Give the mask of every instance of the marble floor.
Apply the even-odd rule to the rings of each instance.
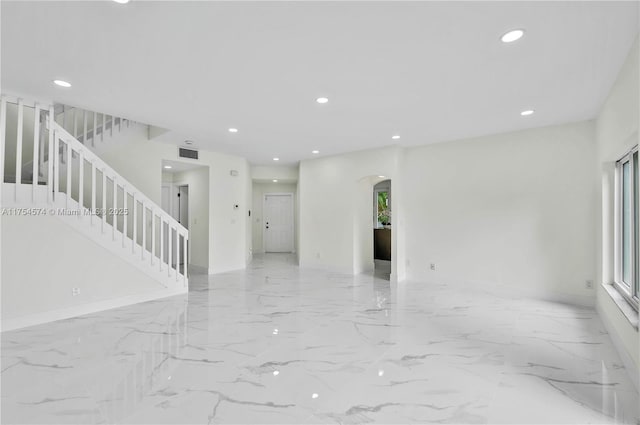
[[[275,255],[256,258],[248,270],[212,276],[192,276],[190,294],[75,318],[2,334],[1,423],[145,424],[266,423],[395,423],[638,423],[640,405],[638,396],[595,311],[567,305],[416,282],[397,285],[372,276],[350,276],[296,268],[290,255]]]

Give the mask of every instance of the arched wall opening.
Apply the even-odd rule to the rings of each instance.
[[[393,180],[386,176],[372,175],[359,178],[356,182],[356,188],[353,200],[354,204],[353,237],[353,274],[369,273],[376,274],[376,250],[379,256],[378,270],[385,279],[396,280],[397,273],[396,269],[398,236],[393,224],[394,208],[398,204],[393,201]],[[380,198],[382,198],[382,193],[386,194],[386,201],[384,210],[378,210],[384,207],[378,204]]]

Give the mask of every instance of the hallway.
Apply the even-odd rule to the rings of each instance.
[[[465,423],[637,423],[639,416],[638,396],[594,310],[543,301],[497,295],[478,289],[412,282],[397,286],[371,276],[351,276],[298,268],[291,254],[257,255],[247,270],[209,276],[190,276],[190,294],[140,304],[2,334],[2,423],[376,423],[442,422]]]

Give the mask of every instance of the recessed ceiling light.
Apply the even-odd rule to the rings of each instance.
[[[191,140],[186,140],[184,143],[187,145],[193,145],[194,142]]]
[[[275,183],[276,183],[279,181],[276,179],[271,180]]]
[[[316,393],[313,393],[311,397],[314,399],[318,398],[320,396]]]
[[[273,160],[275,161],[279,161],[279,158],[278,157],[274,157]]]
[[[377,177],[381,178],[385,178],[385,176],[384,175],[380,175]]]
[[[232,133],[237,133],[238,131],[238,129],[234,128],[229,128],[228,131]]]
[[[170,169],[173,167],[169,165],[165,165],[164,168],[166,169]]]
[[[320,104],[324,104],[328,103],[329,99],[325,97],[320,97],[316,99],[316,102]]]
[[[533,114],[534,112],[534,110],[525,110],[520,113],[521,116],[528,116]]]
[[[394,135],[393,134],[392,139],[396,140],[400,139],[400,136],[398,135]]]
[[[510,43],[518,40],[523,37],[524,33],[524,30],[520,29],[515,29],[517,30],[511,30],[506,33],[501,37],[501,41],[505,43]]]
[[[313,149],[312,154],[318,154],[319,152],[319,150],[314,150]]]
[[[71,84],[69,82],[62,80],[54,80],[53,83],[61,87],[63,87],[67,88],[71,87]]]
[[[117,3],[124,4],[129,3],[130,0],[112,0],[115,1]]]

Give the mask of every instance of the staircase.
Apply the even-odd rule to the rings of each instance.
[[[124,118],[86,110],[71,106],[60,104],[54,105],[55,120],[58,124],[79,141],[87,146],[96,147],[96,143],[108,142],[110,138],[124,131],[132,124],[138,124],[133,121]]]
[[[0,102],[0,174],[3,178],[1,195],[3,214],[19,214],[55,216],[108,250],[155,279],[160,286],[181,293],[187,291],[188,282],[186,262],[189,233],[185,228],[98,157],[90,148],[102,142],[135,123],[125,119],[64,106],[47,105],[2,95]]]
[[[55,122],[80,142],[95,153],[99,153],[101,149],[113,142],[126,133],[129,128],[144,125],[124,118],[86,110],[61,104],[54,104],[53,113],[55,117]],[[34,170],[33,165],[33,159],[23,158],[21,178],[22,182],[32,182]],[[39,163],[37,168],[40,180],[46,180],[48,152],[39,152]],[[41,109],[38,118],[40,122],[40,128],[39,140],[45,140],[48,129],[44,122],[49,112]],[[36,119],[34,109],[27,106],[23,103],[23,122],[32,122]],[[61,170],[63,174],[66,166],[66,156],[61,151]],[[23,130],[23,138],[27,132],[28,139],[32,141],[31,125]],[[5,176],[5,182],[15,182],[15,176],[11,173]],[[13,105],[16,110],[13,115],[17,114],[17,101]],[[10,109],[13,103],[8,103]],[[17,125],[17,115],[14,121]],[[11,140],[16,139],[16,134]]]

